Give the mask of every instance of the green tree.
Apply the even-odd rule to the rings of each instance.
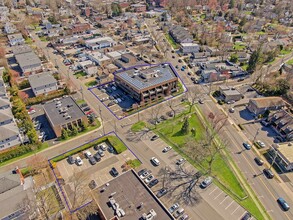
[[[39,144],[39,142],[37,134],[35,130],[36,129],[30,129],[32,130],[28,130],[27,135],[27,136],[32,144]]]
[[[230,0],[229,4],[229,8],[232,9],[235,7],[235,0]]]
[[[181,133],[184,135],[188,134],[189,130],[189,121],[187,116],[184,120],[184,122],[181,128]]]
[[[260,61],[261,57],[261,52],[260,48],[256,50],[252,53],[252,54],[248,62],[248,66],[247,70],[250,72],[254,71],[257,65]]]
[[[231,54],[230,58],[230,62],[237,63],[239,59],[238,55],[236,54]]]
[[[62,132],[61,134],[61,138],[65,140],[69,137],[69,135],[67,129],[62,129],[61,133]]]
[[[10,77],[11,79],[10,74],[10,73],[6,68],[3,72],[3,80],[5,83],[9,83],[10,81]]]
[[[285,79],[279,79],[277,82],[276,95],[284,95],[289,91],[290,87],[290,82],[289,82]]]
[[[76,136],[78,133],[78,129],[75,125],[74,127],[73,125],[71,133],[72,136]]]
[[[88,126],[87,127],[86,123],[83,122],[85,121],[81,121],[80,128],[81,126],[81,131],[83,131],[87,130]]]

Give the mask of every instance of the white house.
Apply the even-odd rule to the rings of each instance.
[[[198,53],[200,49],[200,46],[198,44],[194,43],[181,43],[180,51],[183,53]]]
[[[42,94],[46,94],[50,92],[56,91],[58,88],[57,84],[57,80],[49,73],[45,72],[46,73],[42,73],[34,75],[30,75],[28,78],[28,80],[31,86],[32,90],[36,97],[37,96]]]

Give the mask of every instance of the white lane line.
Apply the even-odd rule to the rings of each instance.
[[[227,210],[234,202],[234,200],[232,200],[232,202],[224,209]]]
[[[208,194],[211,195],[216,189],[217,191],[217,187],[216,187]]]
[[[222,191],[213,199],[216,200],[223,192]]]
[[[237,205],[239,206],[230,214],[232,215],[242,206]]]
[[[224,203],[224,201],[228,198],[230,197],[226,196],[221,202],[220,204]]]

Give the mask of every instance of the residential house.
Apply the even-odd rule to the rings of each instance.
[[[17,30],[14,24],[10,22],[6,22],[4,28],[4,32],[7,34],[12,34],[16,32]]]
[[[40,58],[33,52],[26,52],[28,53],[24,53],[15,55],[15,58],[21,69],[23,74],[27,75],[37,73],[42,71],[42,64]]]
[[[171,26],[169,30],[169,33],[173,39],[174,39],[176,43],[191,43],[193,42],[193,38],[191,34],[190,34],[188,30],[187,31],[184,27],[177,25],[173,25],[175,26]]]
[[[180,51],[183,53],[198,53],[200,49],[200,46],[198,44],[192,43],[181,43]]]
[[[8,7],[4,6],[0,6],[0,22],[6,22],[8,19],[9,10]]]
[[[280,109],[286,105],[282,98],[278,97],[263,97],[259,98],[256,98],[250,99],[248,104],[247,109],[252,113],[256,115],[262,114],[266,112],[267,110],[271,111],[275,111]]]
[[[228,86],[219,86],[219,90],[223,98],[223,99],[226,103],[232,101],[238,101],[242,99],[243,97],[243,96],[239,91]]]
[[[18,34],[12,34],[7,36],[9,41],[10,46],[20,45],[25,43],[25,41],[21,33],[16,33]]]
[[[32,75],[31,74],[28,78],[31,88],[35,96],[42,95],[40,94],[45,94],[45,95],[51,92],[58,90],[57,80],[51,74],[47,72],[46,72],[38,74]]]
[[[60,38],[59,41],[61,43],[64,45],[74,44],[78,42],[79,38],[77,37],[67,37],[65,38]]]
[[[146,6],[147,5],[138,3],[136,4],[132,4],[131,7],[133,8],[134,12],[141,13],[146,11]]]
[[[84,69],[85,73],[88,75],[93,76],[91,75],[96,75],[98,71],[98,69],[96,65],[90,64],[91,65],[86,65]]]
[[[270,124],[273,129],[277,132],[284,141],[293,141],[293,116],[290,112],[283,109],[279,110],[270,114],[266,121]]]
[[[271,148],[268,152],[272,159],[275,158],[275,162],[286,172],[293,171],[293,143],[291,142],[287,142],[283,143],[273,144]]]

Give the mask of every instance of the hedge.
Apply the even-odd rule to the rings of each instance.
[[[101,143],[106,142],[112,146],[118,154],[122,153],[123,151],[127,150],[127,148],[120,139],[115,136],[106,136],[101,138],[100,138],[97,140],[81,146],[70,151],[66,153],[56,157],[52,159],[53,162],[57,162],[62,160],[70,156],[78,153]]]
[[[24,101],[27,106],[30,105],[40,104],[41,103],[46,101],[51,100],[55,98],[62,97],[60,96],[68,95],[68,92],[64,90],[61,90],[50,93],[49,94],[45,96],[46,95],[40,95],[36,97],[30,98],[29,98],[25,100]]]
[[[11,159],[19,156],[29,152],[32,151],[31,146],[29,145],[23,145],[19,146],[13,147],[3,151],[1,151],[0,158],[0,163],[4,162]]]

